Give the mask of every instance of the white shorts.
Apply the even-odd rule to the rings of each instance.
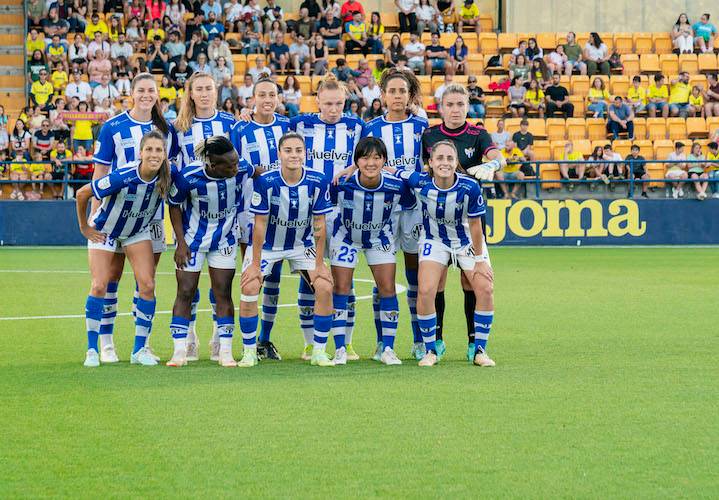
[[[281,251],[276,251],[262,250],[260,269],[263,276],[269,275],[273,267],[276,263],[284,260],[288,261],[292,272],[298,272],[304,270],[315,270],[316,252],[314,247],[307,248],[298,248]],[[242,267],[243,272],[249,267],[252,262],[252,248],[248,247],[245,253],[245,257]]]
[[[238,234],[238,241],[243,244],[247,245],[251,244],[250,238],[251,238],[252,227],[254,219],[253,215],[248,211],[243,211],[238,214],[236,220],[236,234]]]
[[[355,268],[359,260],[359,253],[364,253],[368,265],[392,264],[396,263],[396,250],[393,242],[386,248],[375,247],[375,248],[364,249],[357,245],[351,245],[344,242],[338,238],[334,238],[331,244],[331,251],[330,262],[332,266],[351,268]]]
[[[458,249],[452,249],[441,242],[430,240],[423,240],[419,242],[419,262],[426,260],[433,261],[441,264],[447,266],[451,263],[463,270],[468,271],[474,269],[475,263],[479,261],[485,261],[491,266],[486,243],[484,241],[481,255],[476,255],[471,244]]]
[[[150,234],[153,249],[153,253],[161,253],[167,250],[165,235],[164,223],[162,219],[153,219],[148,226],[148,230]]]
[[[150,230],[146,229],[145,230],[133,236],[126,238],[118,239],[107,236],[104,243],[96,243],[89,240],[87,244],[88,249],[103,250],[115,253],[124,253],[123,247],[128,246],[143,241],[152,240]]]
[[[402,210],[393,214],[393,227],[396,232],[395,237],[395,247],[406,253],[417,254],[419,241],[422,233],[422,219],[421,208],[417,207],[415,209],[409,210]]]
[[[192,252],[189,260],[185,267],[180,270],[190,272],[202,272],[204,261],[207,261],[208,267],[219,269],[236,269],[237,246],[235,245],[216,250],[203,252]]]

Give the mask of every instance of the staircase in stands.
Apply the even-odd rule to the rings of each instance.
[[[0,0],[0,105],[4,106],[7,115],[16,117],[25,105],[26,101],[26,79],[24,63],[25,58],[24,51],[24,24],[26,20],[24,12],[23,0]]]

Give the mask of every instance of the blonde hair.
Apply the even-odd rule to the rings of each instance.
[[[443,102],[445,97],[451,94],[459,94],[465,97],[466,100],[468,100],[469,96],[467,89],[464,86],[457,83],[452,83],[446,87],[442,95],[441,101]]]
[[[319,95],[322,91],[327,90],[341,90],[347,96],[347,88],[344,82],[338,80],[336,76],[332,73],[327,73],[319,82],[317,89],[317,95]]]
[[[209,78],[215,86],[215,82],[210,74],[203,72],[198,72],[192,74],[187,80],[185,84],[185,91],[182,95],[178,112],[177,117],[174,123],[175,128],[180,132],[185,133],[191,128],[192,122],[196,115],[196,109],[195,104],[190,95],[194,82],[201,78]]]

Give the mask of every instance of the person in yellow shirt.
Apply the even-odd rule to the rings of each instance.
[[[708,149],[706,166],[705,168],[708,175],[708,179],[713,193],[711,198],[719,199],[719,145],[713,141],[707,145]]]
[[[559,167],[561,179],[568,181],[571,181],[572,179],[583,180],[585,172],[586,166],[584,163],[580,164],[568,163],[561,163]],[[564,154],[562,159],[568,161],[581,161],[585,159],[581,152],[574,151],[572,141],[567,141],[564,147]],[[575,187],[574,182],[569,182],[568,187],[568,191],[573,191]]]
[[[147,32],[147,40],[150,42],[154,41],[155,36],[159,36],[164,43],[166,36],[166,32],[162,29],[161,24],[159,19],[154,19],[151,28]]]
[[[177,91],[175,87],[171,84],[167,75],[163,75],[160,86],[158,89],[158,97],[160,100],[167,99],[169,103],[174,105],[177,99]]]
[[[37,29],[33,28],[28,34],[26,42],[26,52],[28,56],[32,54],[37,50],[40,50],[44,54],[46,46],[44,36],[39,34]]]
[[[691,88],[689,84],[689,76],[688,72],[681,72],[678,78],[670,82],[669,112],[672,117],[679,116],[685,118],[689,115],[694,116],[692,112],[694,108],[690,108],[689,99],[691,92]]]
[[[588,95],[588,99],[589,103],[587,107],[588,110],[594,113],[594,118],[605,118],[607,111],[609,98],[609,94],[607,90],[603,78],[595,77],[589,90]]]
[[[95,122],[93,120],[83,119],[74,120],[74,124],[72,130],[72,140],[73,150],[78,151],[78,146],[82,146],[87,151],[92,151],[93,139],[92,126]],[[78,112],[84,113],[88,112],[88,104],[84,101],[79,103]]]
[[[529,88],[525,95],[525,99],[527,102],[528,111],[537,111],[539,118],[544,118],[545,112],[545,95],[542,89],[540,88],[538,80],[532,79],[529,83]]]
[[[50,78],[56,95],[60,95],[64,94],[64,91],[69,81],[68,74],[63,68],[62,64],[57,62]]]
[[[56,63],[61,62],[66,72],[69,68],[68,63],[68,48],[61,40],[59,35],[55,34],[52,38],[52,42],[46,47],[46,55],[48,64],[54,67]]]
[[[479,13],[479,8],[473,0],[464,0],[463,4],[459,11],[458,33],[463,33],[463,26],[474,26],[475,31],[478,35],[481,31],[481,27]]]
[[[109,34],[109,30],[107,25],[104,20],[100,20],[98,13],[94,12],[91,17],[91,22],[87,23],[84,33],[88,40],[94,37],[94,33],[99,31],[103,34],[103,38],[107,39]]]
[[[689,98],[689,114],[692,116],[703,116],[704,106],[704,99],[702,93],[702,88],[699,86],[695,86],[692,88],[692,92]]]
[[[627,103],[633,110],[635,114],[642,112],[646,109],[647,101],[647,90],[641,86],[641,77],[635,75],[632,80],[632,84],[629,88],[627,94]]]
[[[659,74],[654,76],[654,84],[650,85],[647,94],[648,103],[647,104],[647,111],[650,117],[656,117],[657,110],[661,110],[661,114],[664,118],[668,117],[669,113],[668,101],[669,93],[668,87],[664,83],[664,76]]]
[[[51,98],[53,96],[54,90],[53,84],[48,81],[48,72],[44,69],[39,72],[39,79],[32,84],[30,92],[30,97],[32,102],[39,106],[44,110],[48,102]]]
[[[501,151],[502,154],[507,161],[506,165],[500,170],[495,172],[495,180],[500,181],[511,181],[522,180],[526,177],[520,168],[522,162],[526,161],[526,159],[521,151],[513,140],[509,139]],[[505,184],[499,183],[497,186],[506,198],[507,194],[511,199],[518,199],[517,193],[521,187],[521,183],[513,183],[511,189]]]
[[[29,168],[31,179],[33,181],[42,181],[51,180],[50,165],[44,163],[42,152],[38,151],[33,154],[34,162],[29,164]],[[28,199],[34,200],[38,200],[43,197],[45,182],[39,182],[37,183],[33,182],[32,185],[32,192],[27,194]]]
[[[20,181],[28,180],[28,169],[25,158],[22,156],[17,156],[12,160],[13,162],[10,166],[10,171],[9,176],[11,181]],[[25,200],[25,196],[23,193],[25,185],[18,182],[14,182],[12,185],[12,192],[9,199]]]

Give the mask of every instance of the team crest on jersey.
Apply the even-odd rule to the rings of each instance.
[[[349,139],[354,139],[355,137],[355,131],[353,130],[348,130],[347,133],[347,137],[351,138]]]
[[[299,199],[291,198],[290,201],[290,207],[294,209],[298,208]]]
[[[402,142],[402,136],[399,134],[394,134],[395,144],[401,144]]]
[[[469,158],[473,157],[475,153],[475,148],[465,148],[464,151],[466,156]]]
[[[270,138],[267,139],[268,147],[271,151],[272,150],[276,149],[274,139]]]
[[[422,134],[420,133],[415,133],[414,136],[414,140],[416,143],[420,143],[422,138]]]
[[[102,177],[98,182],[98,187],[101,189],[107,189],[110,187],[111,183],[110,179],[107,177]]]
[[[326,131],[327,139],[334,139],[334,133],[335,133],[334,129],[330,128],[329,127]]]
[[[256,192],[254,192],[252,196],[252,201],[251,199],[252,206],[256,207],[260,205],[262,200],[262,198],[260,194]]]

